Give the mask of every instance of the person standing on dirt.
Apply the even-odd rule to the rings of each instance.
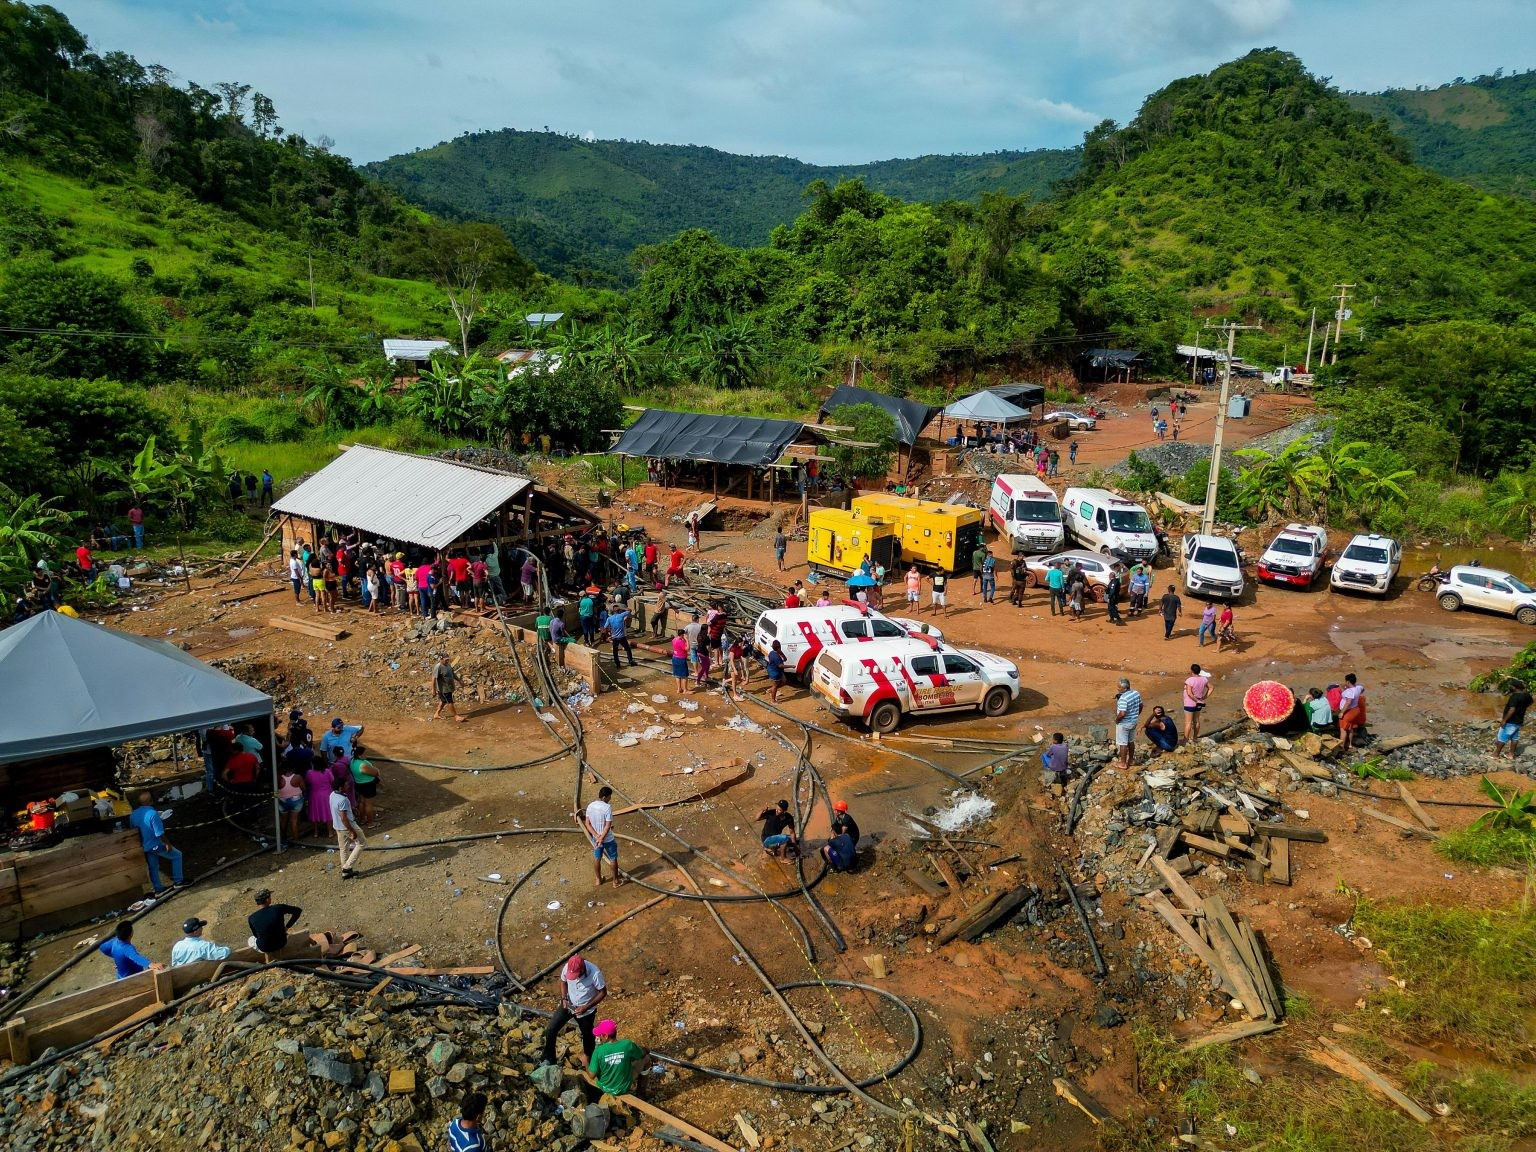
[[[936,569],[931,579],[930,607],[935,616],[941,612],[947,613],[947,592],[948,574],[941,569]]]
[[[1079,444],[1078,440],[1074,439],[1070,442],[1069,451],[1069,464],[1075,467],[1078,452]]]
[[[530,603],[534,602],[534,591],[537,580],[538,564],[532,553],[528,553],[520,570],[520,580],[524,601]]]
[[[232,508],[237,509],[241,508],[242,490],[241,474],[238,470],[230,472],[228,483],[228,490]]]
[[[684,571],[684,552],[674,544],[669,545],[669,566],[666,576],[666,583],[669,587],[673,582],[688,583]]]
[[[586,588],[578,604],[578,618],[584,645],[590,648],[594,646],[597,630],[595,597],[601,593],[595,585]]]
[[[973,578],[973,594],[980,592],[982,587],[982,573],[984,562],[990,553],[982,542],[978,543],[971,556],[971,567]]]
[[[1506,701],[1501,717],[1501,723],[1496,736],[1495,758],[1501,758],[1507,755],[1512,761],[1519,756],[1518,742],[1527,711],[1531,705],[1533,698],[1531,693],[1521,681],[1512,681],[1510,694]]]
[[[660,639],[667,629],[667,624],[670,607],[665,586],[658,586],[656,600],[652,610],[652,619],[651,630],[654,639]]]
[[[612,862],[614,885],[619,886],[623,883],[618,864],[618,845],[613,829],[612,788],[605,785],[599,789],[597,798],[588,804],[583,815],[582,824],[592,842],[596,884],[600,888],[603,884],[603,869],[602,862],[605,857]]]
[[[659,551],[656,543],[648,537],[642,550],[642,560],[646,580],[653,585],[656,583]]]
[[[1026,558],[1021,555],[1014,558],[1010,571],[1011,578],[1010,599],[1010,604],[1014,606],[1023,606],[1029,576]]]
[[[172,874],[172,887],[179,887],[184,883],[182,853],[166,840],[163,820],[153,805],[151,793],[145,789],[138,794],[137,805],[129,815],[129,824],[139,832],[153,890],[157,896],[163,892],[160,875],[162,862],[169,864]]]
[[[776,528],[773,540],[773,547],[776,560],[777,570],[781,572],[785,571],[785,558],[787,550],[787,540],[781,524]]]
[[[1359,685],[1354,672],[1345,676],[1345,685],[1341,692],[1338,722],[1341,739],[1341,749],[1346,751],[1354,748],[1356,732],[1363,727],[1366,720],[1366,706],[1363,686]]]
[[[1201,716],[1206,707],[1210,692],[1210,674],[1202,669],[1201,664],[1193,663],[1190,667],[1190,674],[1183,683],[1183,708],[1185,713],[1184,738],[1185,743],[1191,743],[1198,739],[1200,732]]]
[[[770,650],[765,659],[766,670],[769,683],[769,698],[772,703],[778,703],[778,695],[785,679],[785,671],[786,659],[779,640],[774,640]]]
[[[914,563],[909,569],[905,577],[906,601],[913,611],[918,610],[922,577],[918,566]]]
[[[1216,642],[1216,649],[1218,653],[1222,651],[1225,645],[1229,643],[1235,646],[1237,642],[1234,627],[1234,611],[1230,603],[1223,605],[1217,619]]]
[[[1107,618],[1110,623],[1119,624],[1124,622],[1118,606],[1122,591],[1120,567],[1112,567],[1105,589],[1105,600],[1107,611]]]
[[[352,802],[347,793],[348,787],[352,782],[349,764],[337,763],[331,770],[331,792],[328,800],[331,827],[336,836],[343,880],[350,880],[356,875],[355,866],[366,845],[365,836],[355,817]]]
[[[593,1033],[596,1008],[606,997],[606,984],[603,974],[596,965],[586,961],[579,955],[573,955],[567,961],[561,976],[561,1003],[551,1015],[544,1034],[541,1063],[547,1065],[555,1064],[556,1039],[567,1024],[574,1019],[579,1029],[585,1060],[589,1063],[596,1045]]]
[[[457,722],[463,722],[468,718],[457,713],[454,697],[459,677],[452,665],[452,656],[444,653],[434,670],[433,687],[438,700],[438,704],[432,719],[436,720],[441,718],[445,706]]]
[[[1133,764],[1134,738],[1142,706],[1141,694],[1132,688],[1129,680],[1122,677],[1119,681],[1119,690],[1115,705],[1115,729],[1116,743],[1122,767],[1128,770]]]
[[[1212,602],[1207,602],[1203,608],[1200,621],[1198,635],[1198,644],[1201,648],[1205,645],[1208,634],[1214,640],[1216,636],[1216,628],[1217,606]]]
[[[697,513],[690,513],[686,520],[688,547],[693,550],[697,551],[699,547],[699,521]]]
[[[1047,581],[1050,597],[1050,614],[1053,616],[1065,614],[1066,608],[1066,575],[1060,565],[1052,565],[1048,568]]]
[[[679,696],[692,693],[689,684],[689,645],[685,629],[679,629],[673,639],[671,649],[671,672],[676,683],[675,690]]]
[[[1151,574],[1139,563],[1132,568],[1129,582],[1131,615],[1138,616],[1145,612],[1152,584]]]
[[[996,587],[996,563],[994,557],[988,552],[983,561],[981,576],[981,591],[983,603],[988,604],[995,603]]]
[[[627,607],[619,603],[609,613],[606,624],[606,630],[611,646],[613,662],[616,670],[621,667],[619,654],[621,646],[628,655],[630,668],[637,667],[632,644],[627,635],[628,623],[631,613]]]
[[[127,519],[131,526],[135,542],[135,549],[142,549],[144,545],[144,513],[138,502],[134,502],[127,513]]]
[[[1182,602],[1173,585],[1169,584],[1160,602],[1160,613],[1164,622],[1165,640],[1171,638],[1177,621],[1182,611]]]

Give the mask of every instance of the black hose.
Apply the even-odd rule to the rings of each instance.
[[[1086,938],[1088,946],[1094,961],[1097,976],[1101,979],[1108,975],[1108,969],[1106,963],[1098,946],[1087,914],[1075,889],[1060,864],[1056,862],[1055,869],[1065,888]]]

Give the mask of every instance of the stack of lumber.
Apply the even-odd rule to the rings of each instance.
[[[333,617],[317,615],[313,617],[275,616],[268,618],[267,622],[270,627],[319,639],[338,640],[348,635],[346,629],[329,622]]]
[[[1169,894],[1160,889],[1145,896],[1143,905],[1163,919],[1187,949],[1206,965],[1224,992],[1235,1000],[1250,1023],[1202,1038],[1207,1044],[1259,1034],[1277,1027],[1283,1012],[1283,1001],[1259,939],[1249,921],[1234,916],[1218,894],[1202,898],[1164,858],[1156,854],[1150,859]]]
[[[1326,833],[1316,829],[1276,821],[1268,818],[1276,802],[1235,787],[1224,791],[1207,786],[1202,788],[1205,801],[1186,810],[1180,824],[1163,828],[1153,849],[1186,876],[1198,868],[1197,862],[1179,855],[1185,849],[1241,869],[1250,882],[1289,885],[1291,881],[1291,847],[1294,842],[1327,843]]]

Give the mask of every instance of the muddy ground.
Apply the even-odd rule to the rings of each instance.
[[[242,943],[253,891],[265,885],[304,910],[307,926],[361,930],[379,954],[416,943],[429,967],[494,963],[496,919],[510,880],[539,865],[508,907],[502,938],[508,962],[525,976],[559,960],[585,936],[653,896],[638,884],[595,888],[589,855],[578,835],[530,830],[572,828],[573,761],[504,769],[560,748],[569,731],[524,700],[501,634],[473,626],[418,640],[408,618],[343,611],[346,638],[325,642],[264,626],[269,616],[294,609],[286,591],[230,604],[226,597],[278,585],[273,563],[256,565],[235,589],[205,581],[191,593],[153,592],[111,624],[177,642],[307,713],[317,732],[336,714],[366,726],[366,744],[384,762],[380,812],[360,879],[343,884],[326,849],[305,847],[258,857],[174,898],[139,922],[137,943],[151,957],[166,954],[186,916],[207,918],[214,940]],[[846,740],[816,736],[811,755],[833,795],[849,800],[866,836],[862,870],[823,881],[817,893],[848,943],[837,953],[800,900],[787,901],[814,939],[814,960],[784,910],[757,902],[721,906],[728,923],[776,983],[830,979],[879,984],[912,1006],[925,1030],[920,1058],[877,1097],[910,1099],[927,1112],[985,1118],[998,1148],[1091,1147],[1098,1138],[1084,1116],[1054,1097],[1052,1076],[1073,1077],[1120,1115],[1138,1107],[1128,1021],[1143,1016],[1192,1034],[1224,1018],[1165,929],[1119,891],[1105,890],[1095,928],[1111,974],[1096,981],[1070,912],[1058,904],[1037,924],[1015,924],[976,943],[934,947],[925,928],[960,912],[957,898],[924,895],[903,876],[925,860],[902,813],[949,805],[952,781],[897,752],[906,748],[961,772],[982,760],[915,743],[875,745],[844,725]],[[1111,626],[1095,604],[1081,623],[1050,617],[1042,591],[1011,608],[1004,570],[997,605],[982,605],[969,578],[956,579],[942,626],[951,640],[1018,660],[1024,696],[1004,718],[938,718],[909,729],[925,736],[1018,740],[1059,729],[1080,736],[1109,721],[1118,676],[1178,715],[1178,687],[1193,660],[1215,671],[1207,730],[1238,717],[1242,689],[1259,678],[1319,687],[1354,670],[1368,689],[1373,729],[1380,739],[1496,715],[1496,701],[1464,691],[1471,675],[1506,662],[1529,631],[1502,617],[1443,613],[1429,596],[1399,587],[1388,600],[1267,588],[1249,592],[1236,612],[1241,643],[1222,652],[1195,643],[1198,602],[1170,641],[1151,616]],[[766,889],[793,890],[794,871],[759,851],[755,814],[790,790],[801,730],[750,701],[736,705],[711,692],[688,697],[698,711],[679,709],[658,647],[583,711],[588,759],[625,796],[650,803],[692,796],[702,768],[741,758],[751,775],[715,798],[619,818],[619,830],[666,848],[668,831]],[[1350,916],[1350,891],[1375,898],[1503,905],[1519,896],[1521,879],[1497,869],[1451,868],[1425,843],[1357,815],[1360,798],[1309,793],[1291,799],[1330,842],[1296,846],[1291,887],[1249,885],[1238,870],[1219,889],[1264,934],[1284,983],[1319,1003],[1349,1008],[1382,973],[1368,952],[1333,930]],[[629,1035],[654,1048],[777,1081],[818,1074],[784,1018],[699,904],[670,899],[628,921],[586,951],[608,973],[611,1009]],[[975,853],[979,886],[1032,882],[1056,892],[1055,861],[1092,883],[1030,756],[973,778],[997,813],[965,834],[998,844]],[[900,1015],[864,991],[813,989],[790,995],[851,1075],[870,1075],[891,1063],[909,1040]],[[809,1097],[674,1074],[653,1093],[667,1108],[719,1132],[743,1109],[773,1131],[816,1118]],[[171,828],[193,874],[251,849],[269,811],[232,807],[234,826],[208,801],[191,801]],[[777,583],[805,574],[803,555],[782,577],[773,571],[769,526],[705,534],[696,559]],[[1109,464],[1149,436],[1145,406],[1125,390],[1099,432],[1083,434],[1077,474]],[[452,651],[480,685],[464,725],[431,720],[430,665],[440,650]],[[614,517],[681,539],[680,516],[699,496],[647,487],[620,497]],[[875,1115],[859,1112],[790,1139],[795,1146],[832,1150],[856,1133],[890,1134]],[[621,860],[636,878],[670,889],[680,876],[653,853],[626,843]],[[1242,437],[1284,424],[1298,402],[1261,397],[1256,420],[1235,425]],[[1476,800],[1476,777],[1415,784],[1423,799]],[[39,947],[32,972],[50,970],[99,924]],[[107,962],[90,959],[53,985],[50,996],[100,982]],[[797,686],[782,697],[793,717],[836,726]],[[715,894],[744,894],[741,884],[693,861]],[[651,723],[667,733],[624,748],[614,738]],[[1185,422],[1188,439],[1209,437],[1208,403]],[[1447,830],[1470,823],[1476,809],[1436,808]],[[475,842],[388,849],[472,833],[501,834]],[[547,978],[527,998],[547,1008],[555,996]],[[876,982],[863,957],[881,955],[889,975]],[[826,831],[820,815],[805,832],[813,845]]]

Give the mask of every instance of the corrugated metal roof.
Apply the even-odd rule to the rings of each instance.
[[[442,549],[507,502],[520,495],[532,482],[528,478],[499,473],[449,461],[356,445],[275,503],[276,512],[342,525],[384,537]]]
[[[382,340],[384,355],[391,360],[410,360],[414,361],[427,360],[435,353],[443,351],[453,355],[453,348],[449,341],[440,339],[399,339],[393,338]]]

